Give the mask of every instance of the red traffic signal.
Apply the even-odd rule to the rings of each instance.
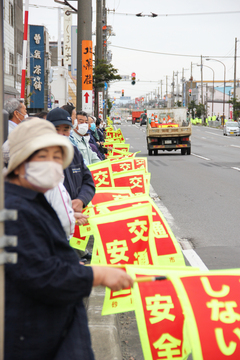
[[[136,73],[133,72],[131,75],[131,80],[133,82],[131,82],[133,86],[135,83],[136,77]]]
[[[191,96],[192,90],[193,89],[189,89],[189,96]]]
[[[122,90],[122,96],[124,96],[124,90]]]

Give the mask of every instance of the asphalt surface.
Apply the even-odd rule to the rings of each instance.
[[[130,152],[141,150],[140,156],[147,156],[152,186],[173,218],[172,230],[179,241],[183,240],[188,242],[209,269],[231,268],[240,267],[240,224],[239,220],[240,198],[240,137],[230,136],[223,136],[222,130],[199,126],[193,126],[192,143],[192,155],[181,155],[180,151],[172,152],[160,152],[156,155],[148,156],[146,144],[146,127],[123,122],[121,128],[127,142],[131,144]]]

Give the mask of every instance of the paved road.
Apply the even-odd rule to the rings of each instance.
[[[222,130],[203,127],[193,127],[192,144],[192,156],[183,156],[178,152],[161,152],[156,156],[148,156],[146,146],[145,126],[133,125],[129,123],[122,123],[121,127],[125,137],[131,145],[130,151],[136,151],[141,150],[141,155],[148,157],[149,169],[151,173],[151,184],[173,218],[172,229],[177,239],[191,245],[209,269],[240,267],[240,174],[240,137],[226,137],[222,135]]]

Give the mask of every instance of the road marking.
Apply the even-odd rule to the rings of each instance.
[[[206,131],[206,133],[208,133],[212,135],[223,137],[223,135],[216,134],[211,132]]]
[[[183,254],[185,256],[192,267],[199,267],[201,271],[202,270],[208,270],[207,266],[205,264],[196,252],[192,249],[191,245],[188,241],[184,240],[179,240],[177,239],[180,246],[181,246]],[[157,194],[151,184],[150,185],[150,196],[154,201],[162,213],[171,228],[173,227],[177,228],[177,227],[174,222],[174,218],[173,217],[169,211],[162,202]]]
[[[240,146],[236,145],[229,145],[232,147],[240,148]]]
[[[190,154],[192,155],[199,158],[209,161],[210,159],[196,154],[192,153]]]
[[[230,167],[235,170],[240,171],[240,168],[234,167]]]

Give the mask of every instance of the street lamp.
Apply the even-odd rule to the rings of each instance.
[[[226,75],[226,68],[225,64],[221,61],[216,59],[209,58],[206,59],[207,61],[211,60],[219,62],[224,66],[224,87],[223,102],[223,118],[222,125],[224,125],[225,113],[225,91]]]
[[[214,103],[213,105],[214,101],[214,82],[215,74],[214,70],[210,67],[206,65],[201,65],[208,68],[210,68],[213,72],[213,86],[212,101],[212,117],[213,115],[213,111]],[[202,66],[199,64],[197,64],[197,66]]]

